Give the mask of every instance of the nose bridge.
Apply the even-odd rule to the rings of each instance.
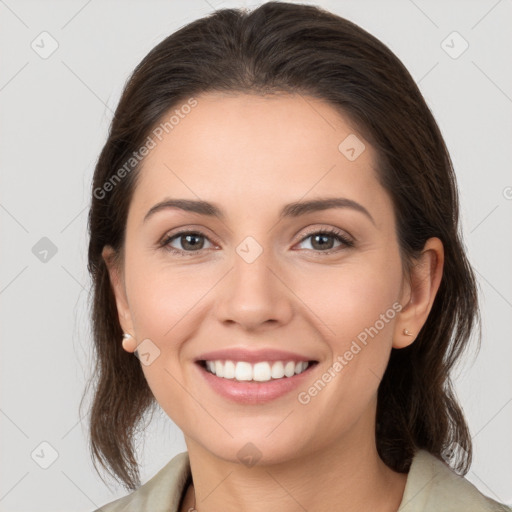
[[[247,237],[236,247],[232,260],[232,269],[226,277],[226,281],[218,298],[217,312],[220,321],[237,323],[246,328],[254,329],[261,325],[269,322],[282,324],[288,322],[291,317],[292,311],[291,296],[281,281],[276,275],[276,262],[270,248],[265,247],[252,237]]]

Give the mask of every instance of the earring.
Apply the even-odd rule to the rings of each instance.
[[[133,337],[133,336],[127,333],[123,333],[123,338],[122,345],[124,350],[128,352],[133,353],[136,347],[136,341]]]
[[[405,329],[403,329],[403,334],[409,336],[413,336],[413,335],[409,330]]]

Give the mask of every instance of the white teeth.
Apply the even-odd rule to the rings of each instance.
[[[259,362],[254,365],[253,370],[253,380],[262,382],[271,380],[271,368],[269,363],[263,362]]]
[[[225,361],[219,360],[214,361],[206,361],[206,367],[209,372],[214,374],[218,377],[240,381],[251,381],[264,382],[285,377],[291,377],[304,371],[308,368],[309,364],[307,361],[297,362],[291,361],[285,362],[281,361],[271,362],[260,362],[253,364],[242,361],[234,362],[230,360]]]
[[[241,381],[247,381],[252,380],[252,367],[250,363],[246,362],[237,362],[235,369],[235,379]],[[216,369],[218,364],[222,364],[221,361],[216,361]],[[223,376],[219,375],[217,372],[217,376]]]
[[[223,374],[224,378],[228,379],[232,379],[234,378],[236,373],[235,370],[235,364],[231,361],[226,361],[224,365],[224,370]]]
[[[271,371],[271,377],[275,379],[282,378],[283,378],[285,374],[284,370],[284,366],[282,362],[278,361],[274,363],[273,363]]]
[[[287,363],[286,364],[284,368],[284,373],[286,377],[290,377],[294,375],[296,366],[294,362],[292,361]]]

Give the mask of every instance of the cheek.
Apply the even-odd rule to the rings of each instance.
[[[221,276],[205,269],[193,268],[193,265],[179,267],[158,263],[152,258],[134,251],[131,256],[131,260],[127,260],[126,287],[133,324],[138,341],[150,340],[149,345],[157,356],[150,365],[141,365],[150,387],[158,401],[178,400],[183,393],[175,378],[181,382],[184,364],[189,362],[193,352],[189,342],[199,337],[198,332],[202,327],[205,316],[212,307],[212,300],[215,290],[215,286]]]
[[[351,410],[351,419],[357,418],[374,398],[381,378],[386,368],[392,345],[394,323],[400,306],[398,302],[402,276],[401,263],[399,258],[378,257],[373,254],[340,268],[338,272],[317,273],[314,282],[304,280],[302,289],[298,292],[299,296],[308,298],[307,305],[319,317],[316,323],[324,337],[333,362],[327,360],[325,370],[331,374],[323,374],[323,382],[329,382],[317,402],[326,408],[337,412],[334,416],[339,416],[336,425],[346,420],[347,410]],[[307,384],[316,388],[315,381]]]
[[[171,419],[181,428],[185,429],[190,422],[199,421],[201,417],[200,412],[190,405],[190,395],[183,392],[184,374],[184,365],[188,363],[187,356],[188,341],[195,338],[202,322],[199,318],[204,311],[208,298],[208,292],[215,284],[214,276],[209,276],[194,272],[190,269],[179,271],[175,269],[148,269],[144,272],[138,272],[134,265],[130,280],[127,279],[127,289],[135,332],[139,341],[150,340],[149,346],[157,354],[148,365],[142,364],[141,367],[147,382],[156,400]]]
[[[165,263],[165,255],[150,256],[143,254],[132,254],[131,261],[127,262],[126,286],[135,330],[139,337],[154,339],[156,343],[165,344],[165,349],[172,349],[173,341],[181,338],[176,334],[183,331],[183,326],[187,324],[188,316],[193,315],[202,298],[215,284],[214,276],[207,272],[199,271],[192,265],[172,266]]]
[[[347,266],[335,280],[332,275],[315,280],[315,286],[309,286],[308,305],[318,316],[317,326],[321,329],[332,359],[325,364],[324,382],[329,382],[318,401],[327,409],[338,412],[332,414],[338,418],[336,425],[346,420],[347,409],[351,411],[350,415],[352,419],[357,418],[374,398],[381,378],[385,371],[391,350],[394,324],[400,307],[398,301],[401,278],[401,266],[396,263],[392,266]],[[311,382],[307,385],[317,386],[316,382]],[[304,287],[302,291],[305,294],[308,288]]]
[[[318,322],[325,325],[323,332],[343,343],[376,323],[382,315],[388,313],[386,320],[391,320],[397,315],[393,305],[398,299],[401,286],[401,263],[397,260],[389,260],[385,258],[380,261],[372,261],[372,257],[365,261],[353,262],[337,269],[330,268],[304,275],[294,286],[298,296],[303,297],[306,304],[318,317]],[[381,322],[377,322],[384,332],[390,322],[385,322],[386,327],[382,328]]]

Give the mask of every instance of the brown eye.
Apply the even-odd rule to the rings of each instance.
[[[211,244],[206,236],[199,232],[181,232],[166,238],[161,245],[172,252],[185,253],[198,252],[205,248],[205,242],[207,241]]]
[[[352,241],[347,238],[340,232],[334,229],[332,230],[323,230],[311,233],[302,239],[300,243],[304,242],[311,239],[310,246],[312,247],[305,247],[306,249],[310,249],[316,252],[332,252],[336,251],[341,247],[351,247],[354,245]]]

